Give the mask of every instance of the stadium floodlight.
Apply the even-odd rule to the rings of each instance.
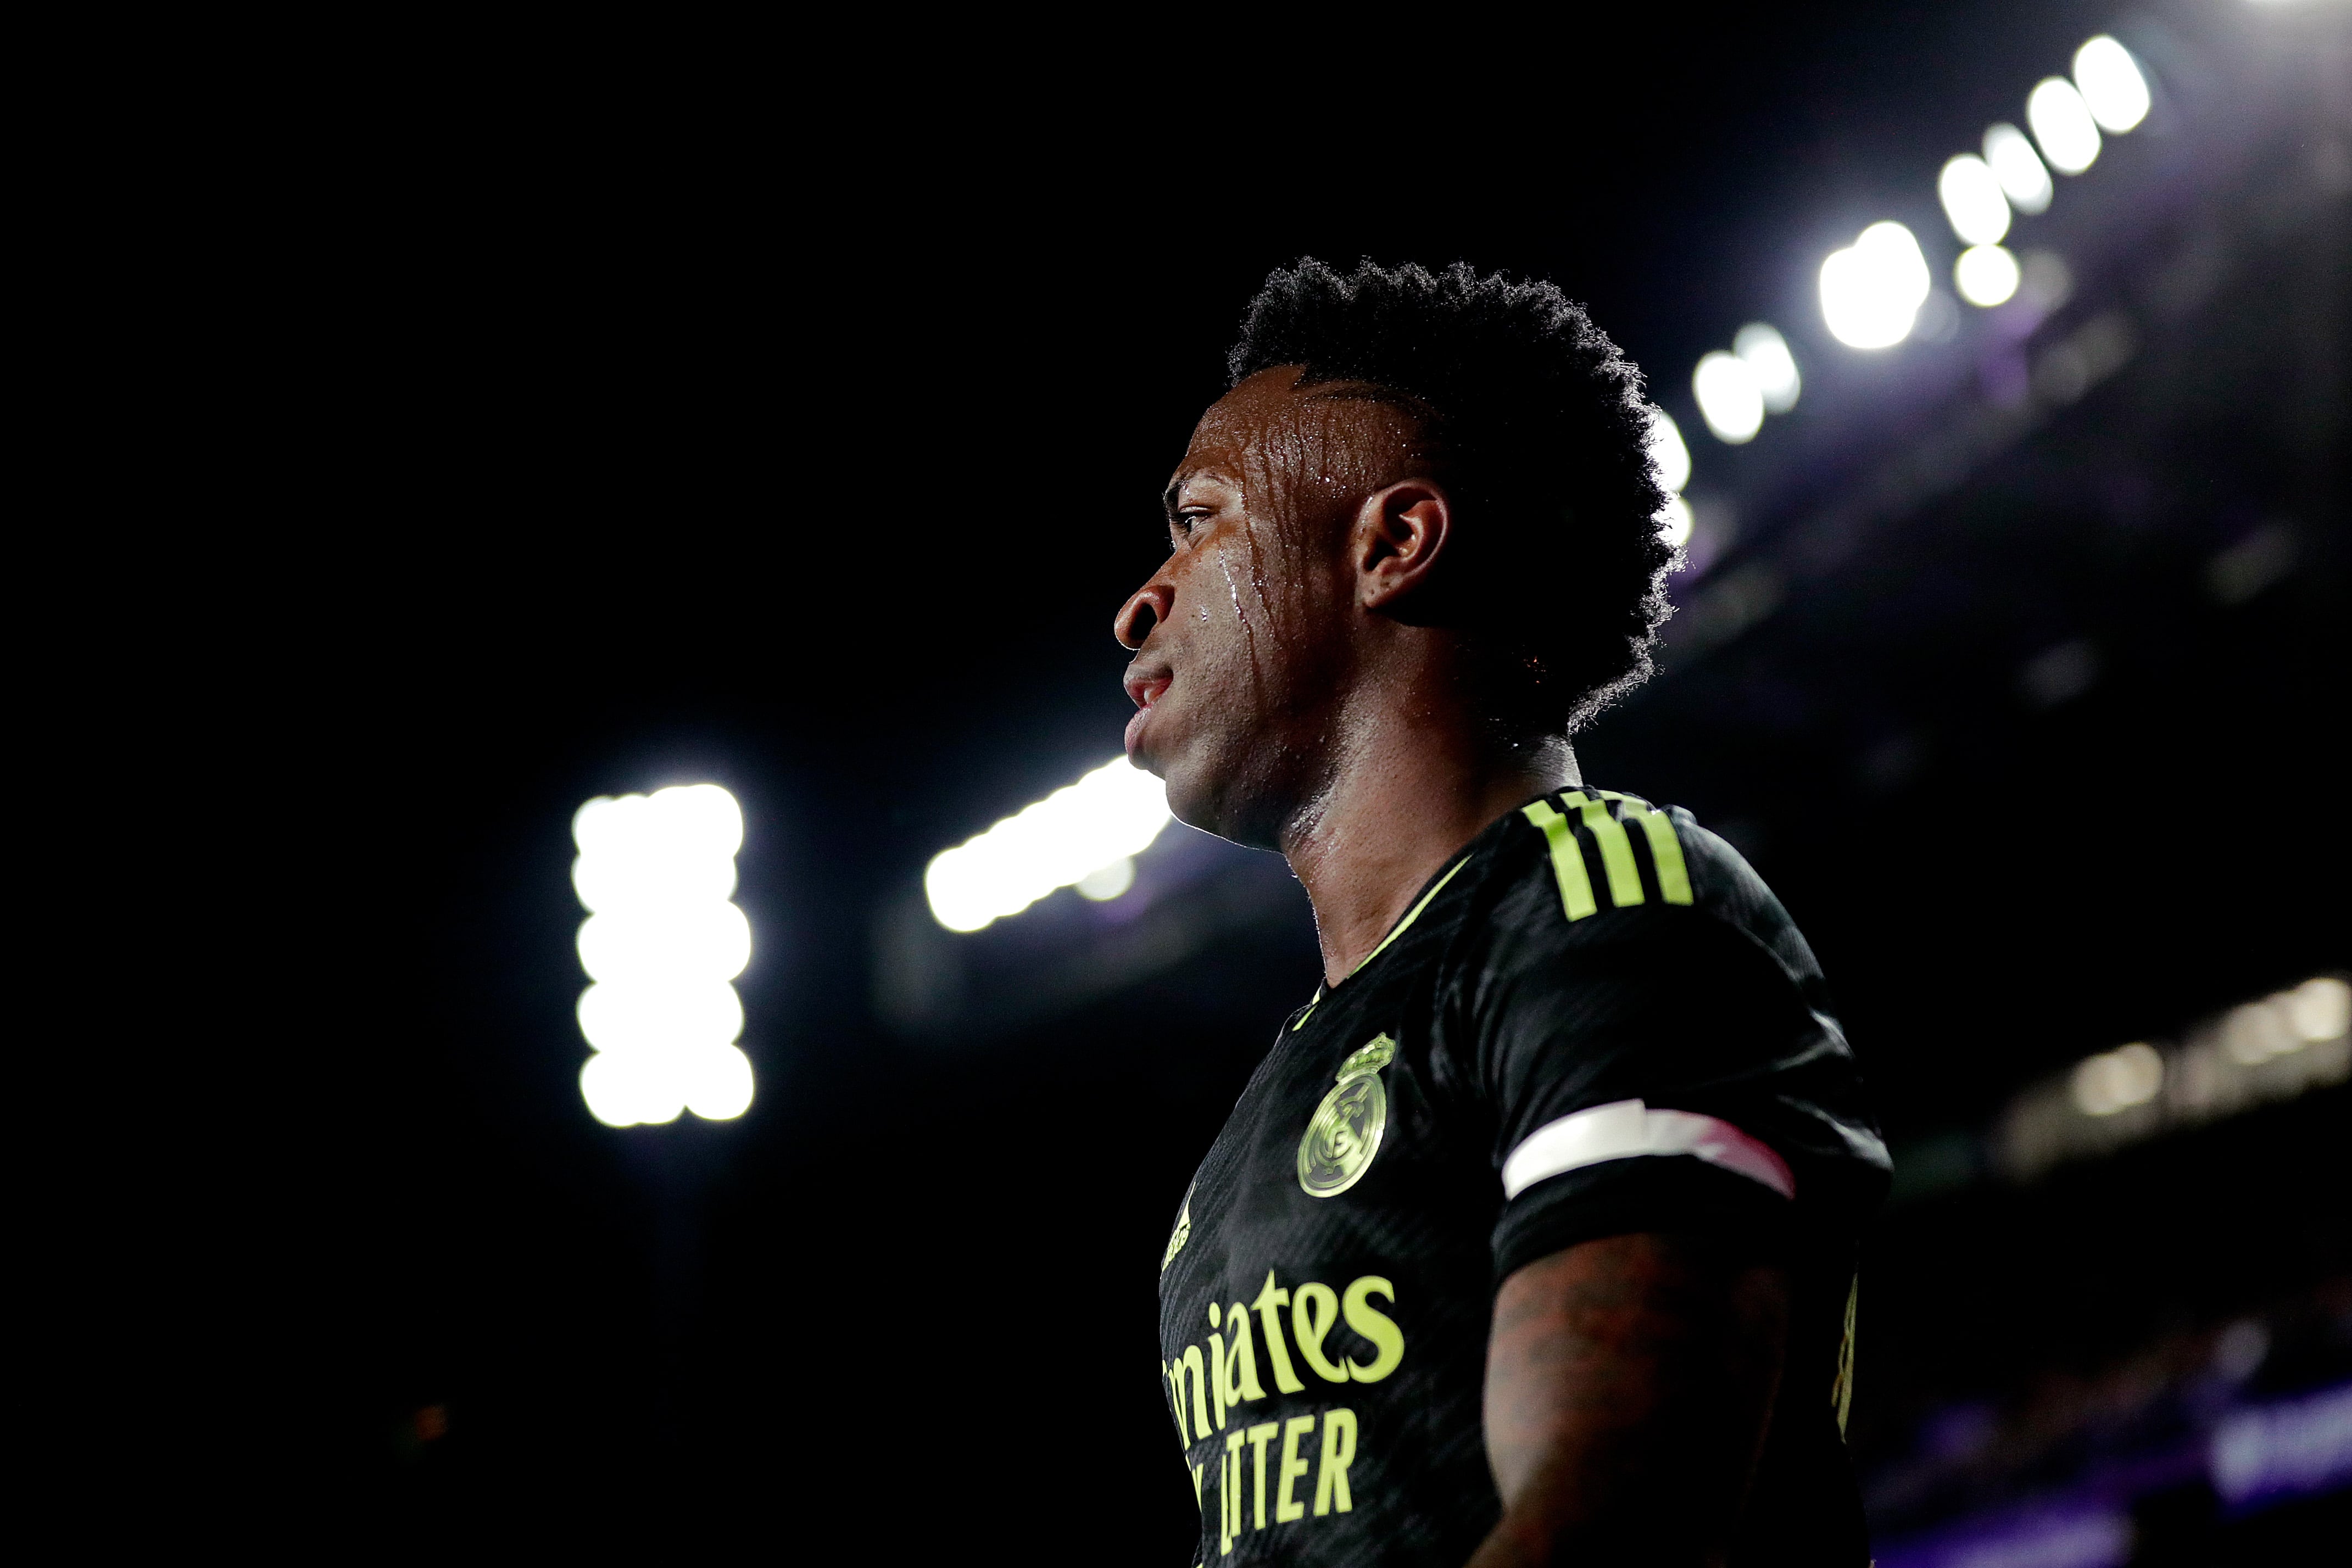
[[[2009,204],[2018,212],[2032,215],[2047,210],[2055,190],[2047,170],[2027,136],[2013,125],[1999,121],[1987,129],[1983,140],[1984,159],[1998,179]]]
[[[580,1072],[581,1092],[593,1115],[609,1126],[669,1123],[688,1108],[707,1120],[730,1120],[749,1108],[754,1087],[751,1062],[737,1045],[745,1017],[732,983],[751,960],[751,930],[742,912],[731,902],[744,821],[735,799],[719,786],[705,784],[589,800],[573,816],[573,889],[589,915],[578,930],[577,952],[592,982],[578,998],[577,1021],[593,1052]]]
[[[1873,350],[1893,346],[1908,336],[1932,285],[1925,257],[1913,234],[1900,223],[1883,221],[1865,227],[1853,246],[1832,254],[1822,265],[1820,285],[1824,319],[1832,335],[1850,347]]]
[[[1954,271],[1955,287],[1961,298],[1980,308],[1989,308],[2004,303],[2017,293],[2022,275],[2019,262],[2011,253],[1999,245],[1985,244],[1969,247],[1957,257]]]
[[[969,841],[933,857],[925,874],[926,899],[936,920],[950,931],[971,932],[1022,911],[1058,888],[1092,883],[1096,899],[1118,896],[1116,867],[1149,848],[1171,819],[1162,783],[1120,757]]]
[[[1939,200],[1955,234],[1968,245],[1996,245],[2006,235],[2011,222],[2009,204],[1999,178],[1987,162],[1972,154],[1961,154],[1948,161],[1940,173],[1937,186]]]
[[[2130,131],[2145,119],[2152,104],[2148,86],[2134,57],[2119,41],[2103,34],[2084,43],[2074,56],[2073,77],[2090,114],[2105,131],[2120,134]]]
[[[1733,338],[1733,350],[1754,373],[1767,412],[1784,414],[1795,406],[1801,390],[1801,377],[1783,335],[1768,323],[1753,322],[1742,327]]]
[[[2048,77],[2033,89],[2027,102],[2027,119],[2046,163],[2062,173],[2074,176],[2086,171],[2098,157],[2102,143],[2099,131],[2078,89],[2064,78]]]
[[[1692,464],[1689,451],[1675,422],[1662,409],[1653,406],[1648,412],[1650,424],[1647,450],[1660,483],[1669,493],[1679,494],[1690,478]]]
[[[1693,373],[1693,392],[1709,432],[1727,444],[1738,444],[1753,439],[1762,425],[1765,409],[1760,385],[1752,368],[1736,354],[1715,350],[1701,358]]]

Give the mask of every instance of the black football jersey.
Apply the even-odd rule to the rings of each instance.
[[[1855,1240],[1885,1187],[1889,1165],[1814,956],[1780,903],[1739,855],[1683,811],[1603,790],[1570,789],[1536,800],[1491,825],[1436,875],[1357,971],[1288,1018],[1183,1197],[1161,1264],[1161,1381],[1202,1511],[1201,1564],[1449,1564],[1465,1562],[1501,1513],[1483,1443],[1481,1394],[1494,1291],[1520,1266],[1590,1239],[1643,1231],[1708,1235],[1790,1265],[1798,1286],[1789,1360],[1732,1562],[1864,1566],[1868,1548],[1841,1432],[1851,1367]]]

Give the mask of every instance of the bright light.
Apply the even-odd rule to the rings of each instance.
[[[687,1108],[709,1120],[740,1115],[752,1099],[751,1065],[734,1042],[744,1025],[743,1009],[731,984],[751,957],[751,931],[741,910],[730,902],[744,827],[732,795],[713,784],[590,800],[575,814],[573,885],[583,905],[592,912],[576,936],[580,959],[593,981],[578,1000],[577,1020],[593,1052],[581,1071],[581,1092],[592,1113],[608,1125],[669,1123]]]
[[[1080,895],[1093,902],[1108,902],[1115,900],[1131,889],[1137,874],[1133,857],[1123,857],[1087,874],[1074,884]]]
[[[1984,160],[1969,153],[1950,158],[1939,173],[1938,198],[1956,235],[1969,245],[1992,245],[2003,239],[2011,225],[2010,208],[1998,176]]]
[[[1984,158],[1997,177],[2009,204],[2019,212],[2035,215],[2049,208],[2054,187],[2045,166],[2023,132],[2003,121],[1988,128],[1983,140]]]
[[[2244,1004],[2231,1010],[2223,1019],[2220,1031],[2223,1052],[2241,1067],[2254,1067],[2273,1057],[2287,1054],[2305,1045],[2282,1010],[2268,1000]]]
[[[1738,356],[1717,350],[1702,357],[1693,374],[1693,392],[1710,432],[1727,444],[1743,444],[1753,438],[1760,428],[1765,412],[1760,386],[1753,370]]]
[[[2294,1032],[2305,1042],[2318,1043],[2336,1039],[2352,1030],[2352,986],[2335,977],[2317,977],[2282,995],[2278,999]]]
[[[1690,504],[1681,496],[1674,496],[1656,516],[1660,536],[1670,548],[1679,549],[1688,542],[1694,529],[1695,518]]]
[[[968,841],[934,857],[926,873],[925,888],[930,909],[940,925],[958,932],[977,931],[999,918],[1019,913],[1059,887],[1073,885],[1148,848],[1171,819],[1163,784],[1121,757]]]
[[[2086,1059],[2076,1066],[2070,1083],[2076,1108],[2090,1116],[2107,1116],[2153,1099],[2163,1085],[2164,1061],[2158,1051],[2147,1043],[2137,1042]]]
[[[2147,82],[2129,51],[2112,37],[2102,35],[2088,41],[2075,53],[2073,78],[2092,117],[2107,131],[2124,134],[2141,123],[2152,104]]]
[[[2043,158],[2053,169],[2069,175],[2080,174],[2090,167],[2100,153],[2100,133],[2080,92],[2069,81],[2054,77],[2044,79],[2032,89],[2027,104],[2027,119]]]
[[[1661,486],[1669,492],[1678,494],[1687,482],[1691,472],[1691,456],[1675,422],[1662,409],[1653,406],[1649,411],[1650,426],[1647,449]]]
[[[1853,246],[1832,253],[1822,264],[1820,282],[1824,319],[1833,336],[1853,348],[1877,349],[1899,343],[1910,333],[1919,308],[1930,291],[1930,278],[1925,257],[1908,228],[1892,221],[1874,224],[1864,229]]]
[[[1754,371],[1766,410],[1773,413],[1788,413],[1797,402],[1801,387],[1801,376],[1787,342],[1777,329],[1767,323],[1758,322],[1743,326],[1734,337],[1733,350]]]
[[[2004,303],[2016,293],[2022,275],[2017,259],[2004,247],[1990,244],[1969,246],[1955,261],[1955,287],[1961,297],[1975,306],[1989,308]]]

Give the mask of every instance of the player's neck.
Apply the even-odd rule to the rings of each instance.
[[[1317,798],[1297,814],[1283,836],[1283,851],[1314,906],[1327,984],[1339,984],[1379,945],[1427,881],[1470,841],[1500,816],[1538,794],[1580,782],[1575,758],[1566,739],[1517,748],[1497,743],[1471,720],[1449,724],[1390,716],[1388,722],[1364,726]]]

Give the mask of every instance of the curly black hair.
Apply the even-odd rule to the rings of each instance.
[[[1477,274],[1464,261],[1435,274],[1414,264],[1386,269],[1367,259],[1347,275],[1311,256],[1273,272],[1250,305],[1227,363],[1233,384],[1271,366],[1303,365],[1302,383],[1369,382],[1420,413],[1433,458],[1460,507],[1445,619],[1476,633],[1505,676],[1494,717],[1512,730],[1567,735],[1649,676],[1658,629],[1670,613],[1663,585],[1678,555],[1661,535],[1656,517],[1668,499],[1648,454],[1649,418],[1641,371],[1555,284]]]

